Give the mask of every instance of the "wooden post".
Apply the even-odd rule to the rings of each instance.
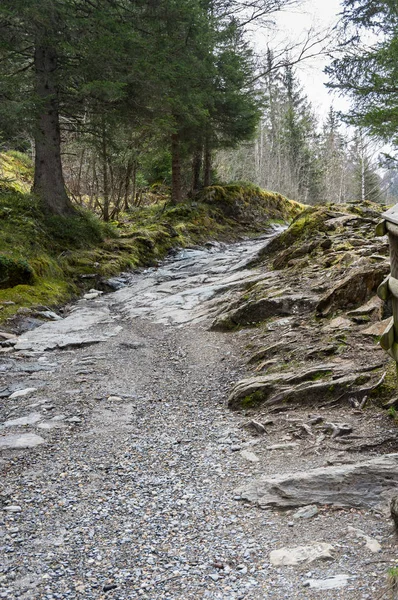
[[[393,321],[386,329],[381,338],[380,343],[383,348],[390,354],[397,364],[397,375],[398,373],[398,203],[394,207],[382,214],[383,219],[376,228],[376,235],[384,235],[388,234],[389,240],[390,252],[391,274],[379,285],[378,292],[379,297],[385,301],[391,298],[393,313]]]

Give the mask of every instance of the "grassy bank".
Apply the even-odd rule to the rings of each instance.
[[[261,233],[271,221],[289,221],[302,211],[302,206],[277,194],[263,191],[251,185],[239,184],[207,188],[196,202],[188,202],[174,206],[163,202],[125,213],[119,222],[106,225],[89,212],[81,210],[73,217],[55,217],[46,215],[37,199],[28,192],[32,169],[27,158],[17,153],[0,154],[0,322],[5,320],[16,313],[20,307],[53,306],[61,304],[76,296],[87,286],[93,287],[100,278],[114,275],[124,270],[155,264],[173,248],[199,244],[210,239],[233,240],[243,235]]]

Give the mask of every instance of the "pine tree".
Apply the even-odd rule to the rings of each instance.
[[[368,132],[398,146],[398,89],[396,83],[398,75],[398,3],[391,0],[343,0],[344,9],[341,23],[342,55],[335,59],[327,70],[330,78],[329,86],[349,95],[353,101],[353,108],[347,114],[348,121],[357,126],[366,128]]]

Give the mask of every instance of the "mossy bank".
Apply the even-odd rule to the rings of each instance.
[[[87,286],[91,287],[99,280],[133,268],[155,264],[173,248],[191,246],[213,239],[232,241],[244,235],[255,235],[264,231],[271,222],[291,221],[303,210],[303,206],[272,192],[266,192],[247,184],[238,184],[206,188],[199,198],[176,205],[164,201],[141,208],[134,209],[122,215],[118,222],[105,224],[92,214],[81,208],[76,208],[76,215],[71,217],[56,217],[47,215],[36,198],[27,191],[32,173],[28,158],[17,153],[0,154],[0,321],[5,320],[16,313],[21,307],[54,306],[61,304],[76,296]]]

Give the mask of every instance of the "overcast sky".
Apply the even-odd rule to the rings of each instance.
[[[279,43],[283,46],[283,40],[295,41],[305,36],[305,32],[312,27],[320,30],[335,25],[338,19],[338,14],[342,9],[340,0],[307,0],[298,8],[279,13],[276,18]],[[344,110],[347,106],[347,101],[329,92],[325,86],[327,78],[323,71],[327,62],[325,57],[319,57],[303,62],[297,69],[297,73],[308,97],[318,114],[325,116],[331,104],[338,110]],[[256,44],[259,49],[266,48],[268,43],[272,48],[275,44],[275,31],[263,29],[256,34]]]

